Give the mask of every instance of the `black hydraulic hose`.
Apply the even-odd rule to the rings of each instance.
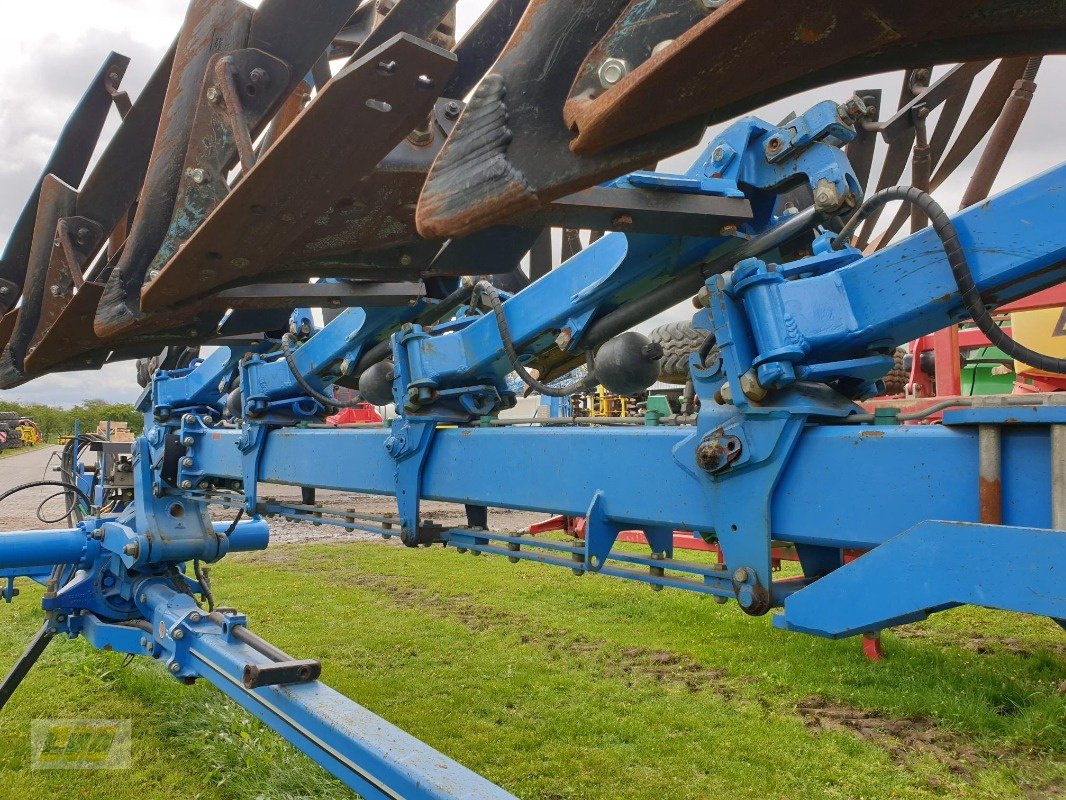
[[[363,401],[357,400],[346,402],[339,401],[335,398],[331,398],[315,389],[306,380],[301,373],[295,361],[291,347],[292,338],[291,334],[285,334],[281,341],[281,349],[291,373],[298,384],[307,394],[327,408],[338,409],[355,408]]]
[[[512,339],[498,292],[492,284],[486,281],[479,281],[475,288],[477,292],[485,298],[493,312],[498,326],[505,353],[512,367],[526,385],[543,396],[554,397],[567,397],[595,385],[593,356],[590,350],[587,354],[590,374],[585,378],[560,386],[551,386],[541,382],[532,376],[520,361]]]
[[[955,227],[947,213],[930,194],[914,187],[897,186],[880,191],[866,201],[846,224],[834,241],[834,249],[841,249],[850,241],[856,229],[871,213],[891,201],[901,200],[917,207],[927,216],[934,231],[940,240],[965,307],[979,330],[989,339],[990,343],[1014,359],[1042,371],[1066,374],[1066,359],[1054,357],[1034,351],[1022,345],[1005,333],[992,318],[974,281]]]
[[[10,496],[16,493],[33,488],[43,486],[54,486],[66,489],[74,493],[80,498],[85,501],[89,508],[92,508],[92,502],[87,494],[74,484],[65,481],[51,480],[41,480],[19,485],[0,493],[0,502],[2,502]]]

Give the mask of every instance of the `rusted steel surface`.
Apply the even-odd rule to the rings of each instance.
[[[979,519],[981,523],[999,525],[1003,522],[1001,431],[998,426],[980,424],[978,433],[979,449]]]
[[[248,41],[278,48],[277,53],[252,46],[214,54],[206,67],[178,189],[179,195],[166,235],[148,267],[147,276],[162,268],[229,191],[227,176],[234,159],[238,156],[244,173],[249,171],[257,158],[251,142],[273,114],[303,82],[304,76],[324,51],[333,35],[354,10],[356,0],[331,0],[320,5],[309,19],[299,0],[268,0],[254,13]],[[290,28],[299,34],[284,36],[285,20]],[[137,305],[131,297],[129,306]]]
[[[663,132],[675,125],[699,116],[709,123],[727,119],[788,95],[829,82],[925,63],[944,63],[1008,55],[1063,52],[1066,47],[1066,4],[1027,0],[958,0],[933,4],[922,0],[873,0],[859,4],[848,0],[797,0],[784,4],[776,0],[731,0],[620,80],[609,92],[590,100],[572,96],[563,111],[568,125],[578,131],[572,146],[578,154],[598,153],[640,137]]]
[[[406,33],[421,39],[430,39],[437,30],[442,21],[452,13],[457,0],[397,0],[392,8],[357,46],[348,63],[353,64],[400,33]],[[451,42],[443,41],[434,44],[451,46]]]
[[[209,60],[217,53],[238,49],[246,40],[253,10],[236,0],[192,0],[178,39],[173,69],[169,81],[162,114],[145,180],[139,196],[137,213],[119,261],[108,280],[98,308],[94,326],[98,335],[106,338],[140,316],[137,304],[140,287],[149,265],[157,253],[169,225],[183,176],[183,166],[202,85]]]
[[[70,359],[102,349],[111,349],[93,333],[93,321],[98,303],[103,290],[103,284],[88,281],[74,294],[56,307],[49,304],[47,292],[45,298],[46,304],[42,311],[42,323],[31,343],[24,361],[24,371],[27,376],[41,375]]]
[[[305,81],[301,81],[296,88],[283,103],[267,129],[259,145],[257,157],[271,147],[296,119],[311,98],[311,88]]]
[[[30,249],[22,304],[17,310],[17,316],[12,333],[0,357],[0,388],[8,388],[20,384],[25,379],[24,360],[32,335],[36,330],[44,292],[48,266],[55,244],[57,226],[62,217],[73,215],[76,202],[76,192],[68,185],[54,176],[48,174],[42,182]]]
[[[129,57],[111,52],[75,108],[58,138],[35,189],[28,199],[11,233],[0,261],[0,287],[7,290],[0,293],[0,314],[12,308],[21,294],[31,247],[42,184],[49,174],[72,186],[78,186],[83,178],[113,102],[110,91],[119,85],[129,63]]]
[[[421,125],[417,135],[412,134],[400,141],[372,172],[349,188],[345,194],[321,210],[310,225],[293,240],[286,250],[276,255],[272,263],[315,261],[335,255],[375,252],[397,247],[394,263],[381,265],[385,269],[411,264],[418,256],[414,249],[409,252],[399,247],[419,241],[415,226],[415,208],[425,178],[451,127],[443,128],[435,118],[429,125]],[[421,266],[425,268],[429,261],[422,261]]]
[[[403,34],[385,46],[337,74],[310,106],[233,190],[143,292],[144,309],[160,310],[234,282],[247,282],[269,266],[306,232],[326,209],[342,204],[381,160],[427,116],[454,67],[454,55]]]
[[[678,151],[694,144],[702,131],[702,124],[651,142],[638,142],[597,157],[576,159],[569,150],[571,133],[558,112],[568,94],[574,74],[590,48],[601,38],[627,3],[623,0],[591,0],[579,3],[533,0],[502,54],[477,89],[431,171],[419,203],[417,221],[419,232],[426,238],[453,237],[471,233],[494,224],[509,222],[558,198],[654,161],[657,153]]]
[[[496,60],[511,37],[531,0],[494,0],[467,32],[455,48],[458,63],[456,72],[444,93],[445,97],[461,99],[465,97],[477,84]]]
[[[174,58],[173,44],[151,76],[81,187],[79,192],[77,214],[93,220],[109,231],[121,222],[136,199],[145,177],[156,132],[158,128]]]
[[[965,208],[982,201],[988,197],[1028,111],[1037,86],[1034,80],[1042,59],[1038,57],[1030,59],[1023,77],[1016,81],[1012,91],[1005,104],[964,194],[960,207]]]

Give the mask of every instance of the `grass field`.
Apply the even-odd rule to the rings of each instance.
[[[32,452],[45,446],[44,444],[38,446],[17,448],[8,448],[0,451],[0,459],[7,458],[27,453]]]
[[[248,613],[252,628],[295,656],[321,658],[325,682],[523,798],[636,798],[641,799],[786,798],[1066,797],[1066,635],[1049,621],[967,608],[885,635],[886,661],[868,664],[855,640],[832,642],[772,630],[768,619],[748,619],[735,607],[673,590],[656,594],[628,582],[434,549],[411,552],[370,544],[286,548],[232,558],[214,569],[218,600]],[[140,661],[123,668],[119,656],[91,651],[83,642],[56,642],[4,712],[0,729],[0,798],[54,797],[153,800],[173,797],[254,800],[351,797],[346,790],[207,686],[180,687],[155,664]],[[37,717],[133,718],[133,768],[117,774],[30,770],[28,726]],[[5,669],[40,622],[33,589],[0,610],[0,654]]]

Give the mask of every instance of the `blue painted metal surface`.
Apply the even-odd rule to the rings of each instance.
[[[348,309],[318,332],[305,309],[294,312],[291,328],[298,342],[291,367],[271,341],[238,353],[222,349],[188,370],[159,374],[140,402],[147,428],[134,450],[135,502],[120,515],[88,520],[74,530],[0,535],[0,578],[65,563],[80,567],[44,604],[55,625],[98,646],[156,656],[177,678],[205,677],[367,797],[505,797],[509,796],[312,680],[249,688],[242,670],[281,664],[237,636],[244,619],[204,615],[188,593],[204,588],[186,574],[189,562],[267,546],[266,526],[257,518],[229,530],[206,516],[209,503],[401,537],[408,546],[439,544],[734,599],[750,615],[781,608],[780,627],[836,638],[909,621],[963,602],[1066,619],[1066,600],[1056,568],[1066,558],[1066,531],[1054,529],[1066,500],[1054,486],[1066,454],[1055,450],[1065,407],[1034,397],[1030,405],[950,411],[941,426],[871,424],[855,401],[877,390],[896,344],[945,326],[965,312],[939,243],[928,230],[868,257],[850,248],[835,250],[826,229],[810,230],[798,247],[729,263],[744,241],[781,226],[788,217],[774,215],[785,191],[806,184],[820,210],[847,213],[861,193],[840,147],[853,133],[831,102],[820,104],[782,128],[751,118],[726,129],[684,176],[636,173],[612,183],[616,188],[744,196],[752,216],[701,237],[610,234],[502,304],[511,339],[523,361],[560,349],[575,355],[589,347],[587,333],[599,320],[671,281],[696,275],[706,283],[693,324],[715,338],[705,356],[690,357],[690,376],[701,407],[694,426],[484,427],[480,421],[514,405],[516,392],[498,320],[473,306],[429,326],[413,324],[421,309]],[[1066,236],[1060,224],[1065,165],[954,217],[979,289],[1002,303],[1066,278]],[[324,393],[378,343],[390,339],[397,417],[387,429],[319,429],[304,426],[324,411],[292,374]],[[588,536],[579,544],[493,532],[477,524],[443,530],[420,519],[421,499],[586,516]],[[397,513],[383,517],[258,500],[258,481],[396,496]],[[981,524],[980,425],[999,426],[1003,525]],[[723,549],[722,565],[686,563],[673,554],[672,530],[694,530]],[[775,580],[770,556],[775,541],[796,545],[804,576]],[[647,554],[613,548],[620,530],[644,529],[651,545]],[[899,486],[885,475],[907,476],[907,503],[899,504]],[[845,547],[871,551],[844,567]]]

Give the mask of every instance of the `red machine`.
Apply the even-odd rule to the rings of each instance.
[[[333,425],[345,425],[363,423],[381,423],[383,420],[376,410],[375,407],[368,403],[359,403],[356,407],[342,409],[339,413],[327,418],[326,422]]]

